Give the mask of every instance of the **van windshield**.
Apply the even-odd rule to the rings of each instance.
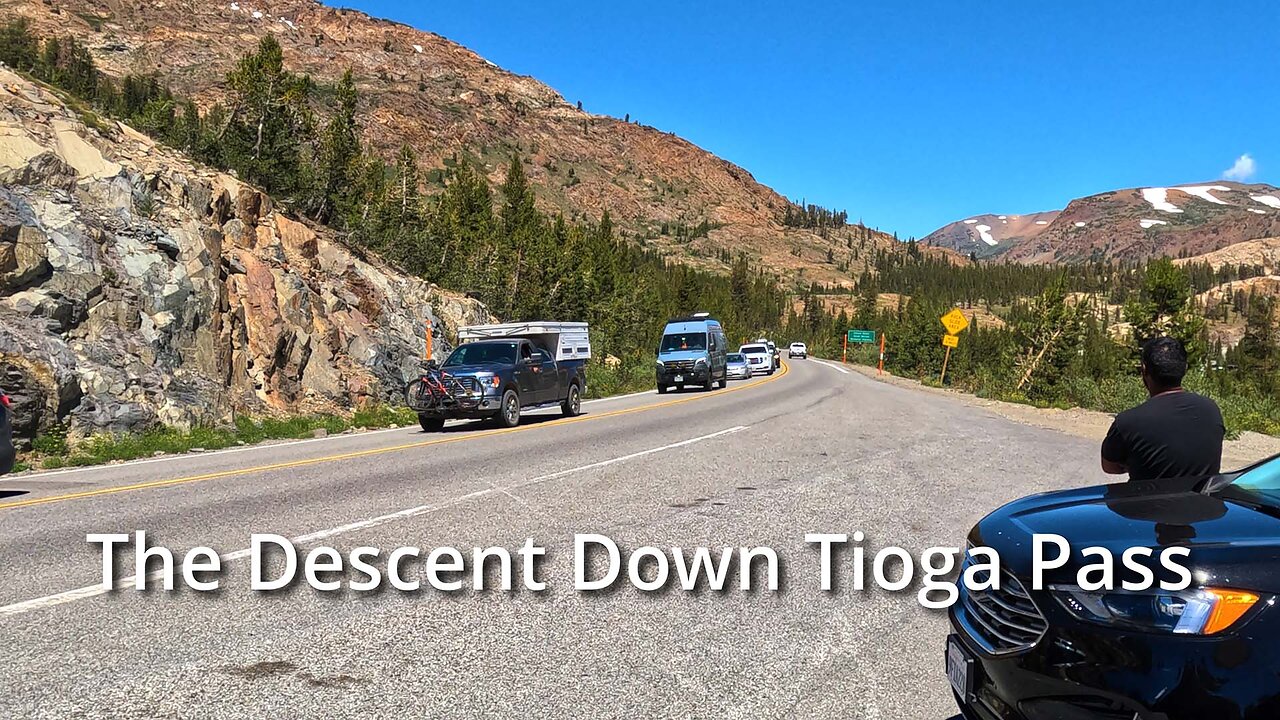
[[[453,367],[480,364],[515,364],[517,342],[481,342],[462,345],[456,348],[444,363],[444,367]]]
[[[691,333],[678,333],[666,334],[662,339],[659,352],[667,352],[691,350],[706,350],[707,341],[705,332],[695,332]]]

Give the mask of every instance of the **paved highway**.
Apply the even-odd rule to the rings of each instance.
[[[1021,425],[941,396],[890,386],[815,360],[791,362],[785,372],[711,393],[649,394],[592,402],[580,418],[561,420],[557,410],[534,414],[513,431],[460,423],[435,436],[405,429],[0,481],[0,714],[9,717],[544,717],[597,718],[669,717],[948,718],[955,712],[941,664],[946,613],[921,609],[911,593],[818,589],[817,552],[803,540],[806,532],[866,532],[866,547],[961,545],[965,531],[990,508],[1030,492],[1103,481],[1091,441]],[[549,549],[541,574],[548,590],[318,592],[302,583],[269,595],[249,591],[249,536],[257,531],[295,538],[299,547],[502,546],[515,550],[529,538]],[[573,590],[573,533],[602,533],[623,547],[771,546],[783,560],[783,587],[778,591],[642,592],[628,585],[589,595]],[[204,544],[227,556],[223,587],[213,592],[102,591],[100,549],[85,542],[85,534],[136,531],[176,551]],[[120,576],[132,574],[132,552],[123,552]]]

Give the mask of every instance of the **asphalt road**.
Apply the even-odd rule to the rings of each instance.
[[[852,591],[852,557],[839,557],[835,591],[818,589],[818,554],[804,534],[865,532],[868,556],[887,544],[911,550],[962,545],[966,530],[988,510],[1029,492],[1103,482],[1092,442],[1021,425],[941,396],[887,385],[815,360],[798,360],[780,375],[732,384],[727,391],[625,397],[586,404],[584,416],[567,421],[546,410],[510,432],[460,422],[433,436],[405,429],[0,481],[0,715],[11,717],[660,717],[950,718],[955,712],[943,669],[946,612],[921,609],[913,592]],[[437,547],[520,547],[528,537],[548,550],[539,574],[546,591],[511,590],[319,592],[301,582],[276,593],[250,591],[250,533],[275,533],[296,539],[299,547]],[[604,533],[627,553],[637,547],[767,546],[776,550],[782,566],[780,590],[752,589],[707,590],[642,592],[621,579],[612,590],[587,593],[573,589],[573,534]],[[202,544],[228,556],[220,590],[101,590],[101,555],[85,534],[138,531],[180,554]],[[133,575],[132,550],[117,554],[121,576]]]

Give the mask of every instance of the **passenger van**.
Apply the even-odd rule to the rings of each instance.
[[[716,384],[723,389],[727,384],[727,340],[720,323],[705,313],[697,313],[688,317],[671,319],[665,326],[658,350],[656,369],[657,390],[661,394],[672,388],[681,389],[686,385],[699,386],[708,391]]]

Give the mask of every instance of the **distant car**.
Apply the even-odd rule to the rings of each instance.
[[[765,339],[765,343],[768,349],[772,359],[772,363],[775,370],[781,367],[780,352],[775,343]]]
[[[729,379],[749,379],[752,375],[752,371],[747,357],[741,353],[731,353],[727,355],[727,375]]]
[[[4,391],[0,389],[0,474],[5,474],[11,471],[15,462],[15,450],[12,440],[12,420],[11,399]]]
[[[792,342],[789,347],[789,358],[807,358],[807,347],[805,343],[801,342]]]
[[[773,364],[772,355],[767,345],[760,343],[753,343],[740,346],[739,353],[747,358],[750,369],[752,375],[764,374],[772,375],[775,369]]]

